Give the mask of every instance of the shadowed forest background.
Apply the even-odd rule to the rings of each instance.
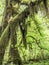
[[[0,0],[0,65],[49,65],[49,0]]]

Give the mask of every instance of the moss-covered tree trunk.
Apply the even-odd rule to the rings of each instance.
[[[17,65],[22,65],[21,59],[18,51],[18,48],[15,47],[17,43],[17,32],[16,31],[17,27],[16,29],[17,25],[16,26],[15,28],[15,23],[12,23],[10,27],[11,36],[10,34],[11,42],[11,46],[9,54],[9,58],[8,63],[14,62],[12,63],[16,65],[19,64]]]

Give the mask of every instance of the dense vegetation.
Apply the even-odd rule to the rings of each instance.
[[[49,0],[0,0],[0,65],[49,65]]]

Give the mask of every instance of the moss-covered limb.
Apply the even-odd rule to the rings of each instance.
[[[5,39],[6,39],[7,35],[9,32],[8,33],[9,29],[9,25],[8,25],[2,34],[0,38],[0,48],[3,44]]]
[[[2,65],[2,63],[5,51],[7,44],[8,46],[9,36],[9,26],[7,26],[7,27],[3,33],[0,39],[0,64]]]

